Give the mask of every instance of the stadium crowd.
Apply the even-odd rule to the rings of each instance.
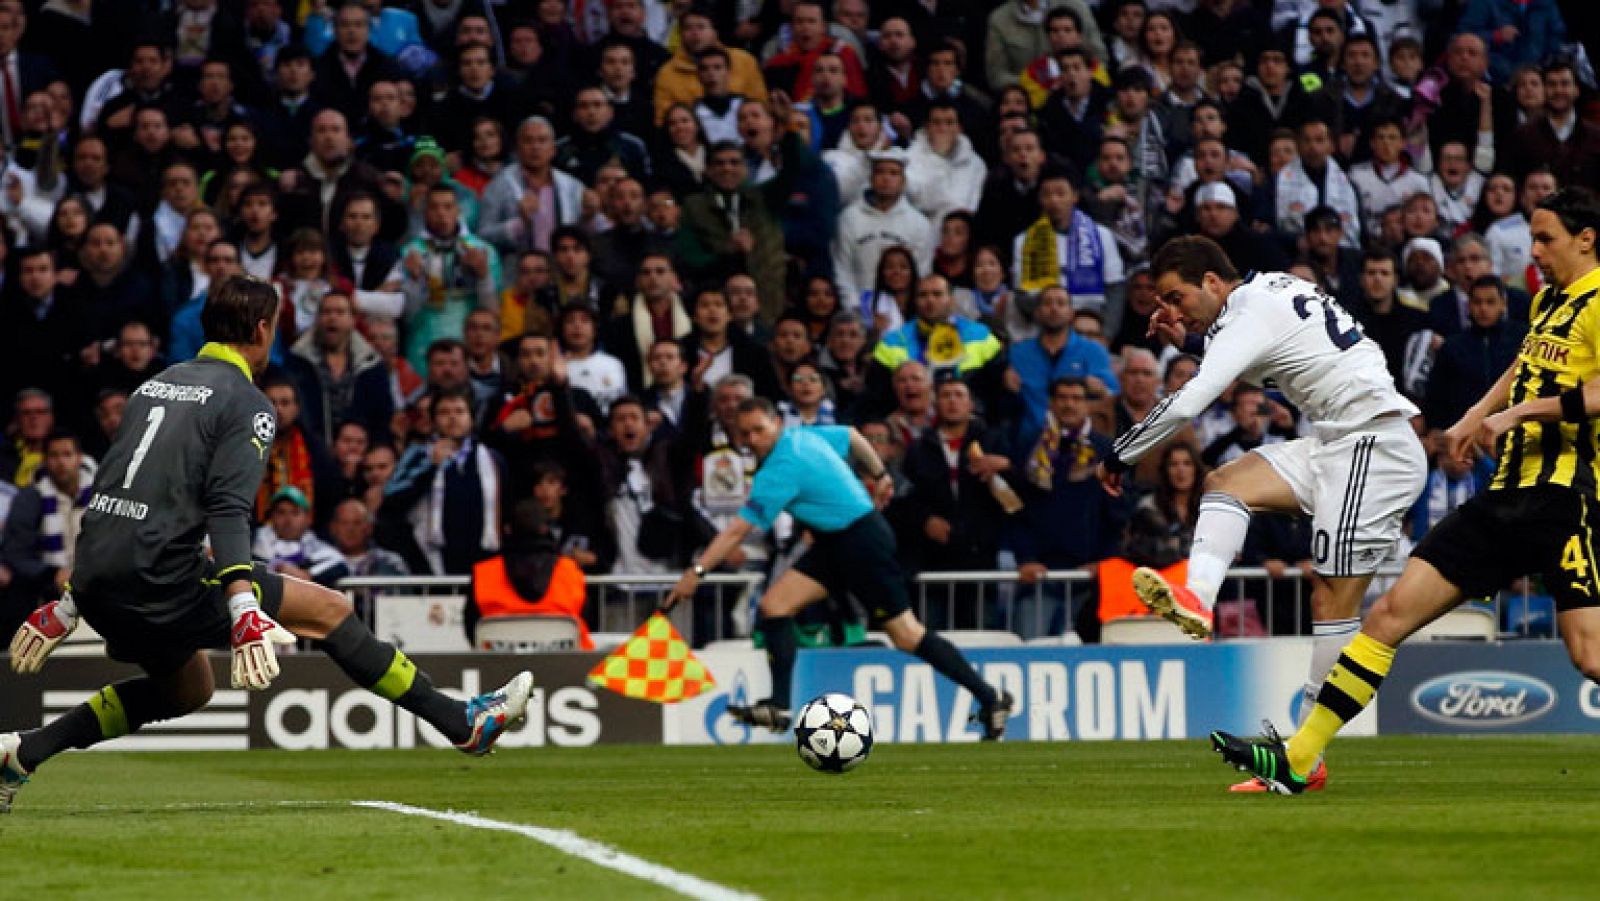
[[[742,506],[755,462],[731,434],[737,403],[755,395],[777,401],[788,426],[851,423],[890,461],[897,489],[888,509],[908,571],[1014,569],[1026,583],[1051,570],[1182,561],[1206,472],[1258,446],[1302,434],[1301,417],[1270,389],[1240,385],[1138,472],[1134,497],[1109,498],[1092,475],[1111,442],[1195,373],[1197,356],[1145,337],[1156,300],[1146,261],[1168,236],[1200,232],[1219,241],[1242,270],[1287,269],[1317,283],[1356,316],[1434,435],[1477,399],[1515,357],[1540,275],[1530,263],[1529,210],[1564,183],[1600,184],[1593,72],[1553,0],[510,0],[301,0],[0,0],[0,253],[0,396],[11,400],[0,458],[0,635],[68,581],[77,519],[128,396],[166,365],[195,356],[208,286],[239,272],[275,282],[283,299],[273,366],[261,383],[280,419],[258,498],[257,555],[280,571],[332,584],[345,575],[462,574],[501,550],[504,521],[524,498],[537,499],[547,549],[591,573],[672,573]],[[1310,536],[1300,520],[1257,516],[1242,562],[1277,573],[1310,565]],[[1475,492],[1478,476],[1440,459],[1409,525],[1416,535]],[[740,549],[737,567],[767,573],[791,560],[805,534],[783,521]]]

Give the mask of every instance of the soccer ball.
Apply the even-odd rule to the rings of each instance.
[[[872,723],[868,711],[851,697],[841,693],[829,693],[813,699],[800,710],[795,727],[798,754],[807,765],[820,772],[843,773],[856,767],[866,759],[873,745]]]

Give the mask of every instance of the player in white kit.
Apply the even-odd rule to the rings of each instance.
[[[1281,391],[1313,424],[1311,436],[1259,448],[1214,471],[1206,479],[1189,559],[1187,585],[1171,585],[1156,571],[1142,568],[1134,573],[1135,592],[1152,609],[1197,638],[1208,638],[1217,594],[1245,539],[1252,510],[1304,513],[1312,517],[1314,647],[1307,687],[1307,711],[1341,650],[1359,628],[1361,602],[1374,573],[1400,536],[1403,516],[1421,492],[1427,474],[1427,456],[1410,422],[1420,411],[1396,390],[1380,349],[1335,300],[1312,283],[1282,272],[1253,274],[1242,280],[1221,247],[1203,236],[1170,240],[1155,256],[1152,266],[1160,308],[1152,317],[1151,330],[1178,344],[1188,332],[1205,335],[1205,355],[1196,375],[1117,441],[1099,475],[1108,492],[1120,494],[1122,473],[1208,407],[1237,379]],[[1320,762],[1310,781],[1320,789],[1327,774]],[[1266,790],[1253,779],[1234,790]]]

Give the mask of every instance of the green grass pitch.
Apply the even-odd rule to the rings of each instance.
[[[1344,741],[1335,748],[1328,792],[1297,798],[1228,795],[1232,775],[1198,742],[879,746],[860,770],[840,777],[812,773],[785,747],[514,750],[476,761],[439,751],[74,754],[49,763],[21,793],[13,814],[0,818],[0,898],[405,898],[670,898],[663,889],[558,852],[529,838],[349,806],[351,800],[382,800],[576,832],[665,867],[768,898],[1386,898],[1595,898],[1600,891],[1593,875],[1600,807],[1600,743],[1592,738],[1501,738],[1387,738]]]

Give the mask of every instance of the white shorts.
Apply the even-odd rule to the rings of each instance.
[[[1312,554],[1316,572],[1331,577],[1370,575],[1381,565],[1402,533],[1403,519],[1424,488],[1428,469],[1428,456],[1406,418],[1384,419],[1328,442],[1313,436],[1255,449],[1290,486],[1302,511],[1313,518]]]

